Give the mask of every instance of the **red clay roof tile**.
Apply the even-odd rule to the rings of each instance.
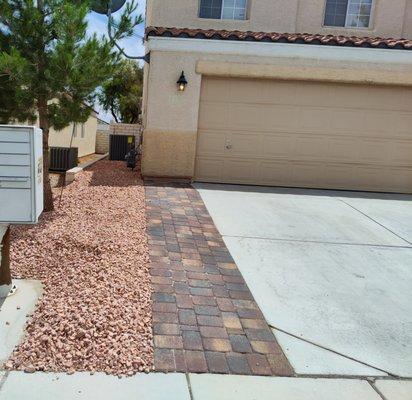
[[[255,41],[279,43],[313,44],[318,45],[341,46],[391,49],[412,50],[412,40],[374,37],[364,37],[333,35],[329,35],[301,33],[290,34],[286,33],[266,32],[239,31],[215,30],[211,29],[207,30],[199,29],[178,28],[148,27],[146,30],[146,38],[152,36],[184,38],[209,39],[243,41]]]

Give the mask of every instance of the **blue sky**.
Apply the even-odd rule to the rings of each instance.
[[[140,56],[144,55],[144,48],[142,40],[142,36],[144,35],[144,24],[142,24],[136,28],[134,36],[123,41],[119,43],[128,55],[135,56]],[[103,35],[107,35],[107,17],[93,12],[88,15],[88,19],[89,25],[88,29],[91,34],[95,33],[100,36]],[[146,0],[138,0],[138,8],[137,12],[144,16],[145,10]],[[96,106],[100,114],[100,118],[110,122],[111,118],[112,118],[110,114],[108,114],[101,110],[99,106]],[[121,10],[117,13],[120,14]]]

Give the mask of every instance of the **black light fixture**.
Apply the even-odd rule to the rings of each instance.
[[[185,76],[184,72],[183,70],[180,76],[180,77],[177,82],[178,88],[179,91],[182,92],[184,91],[188,83],[188,82]]]

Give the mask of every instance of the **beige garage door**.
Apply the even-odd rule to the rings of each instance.
[[[199,181],[263,185],[400,192],[412,193],[412,88],[386,87],[247,79],[224,79],[204,77],[202,84],[195,177]]]

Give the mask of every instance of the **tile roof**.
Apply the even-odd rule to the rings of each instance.
[[[365,37],[330,35],[299,33],[290,34],[286,33],[266,32],[239,31],[215,30],[211,29],[207,30],[199,29],[178,28],[148,27],[146,30],[146,38],[151,36],[185,38],[225,40],[282,43],[310,44],[315,45],[340,46],[353,47],[412,50],[412,40],[402,39],[371,37]]]

